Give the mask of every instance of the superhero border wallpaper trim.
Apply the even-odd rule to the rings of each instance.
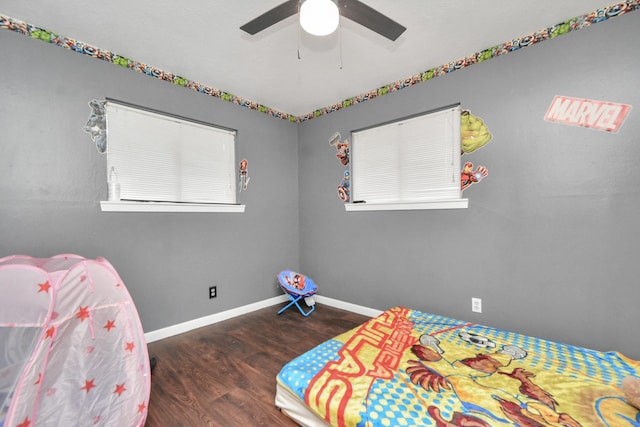
[[[6,29],[83,54],[109,62],[183,87],[279,118],[294,122],[302,122],[370,100],[467,67],[473,64],[485,61],[582,28],[640,9],[640,0],[629,0],[602,8],[498,45],[480,51],[461,59],[453,61],[359,95],[349,98],[337,103],[301,116],[295,116],[229,93],[174,74],[77,40],[62,36],[53,32],[0,14],[0,29]]]

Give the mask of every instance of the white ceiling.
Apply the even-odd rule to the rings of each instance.
[[[253,36],[239,30],[240,26],[285,0],[185,0],[180,1],[122,0],[0,0],[0,15],[10,17],[186,78],[293,115],[300,116],[388,84],[567,20],[610,5],[607,0],[363,0],[366,4],[405,26],[407,30],[393,42],[347,19],[342,19],[340,31],[323,38],[310,36],[300,29],[295,15]]]

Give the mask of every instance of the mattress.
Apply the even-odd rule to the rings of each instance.
[[[624,377],[640,377],[640,363],[617,352],[602,352],[546,340],[402,307],[395,307],[353,329],[323,343],[286,364],[277,375],[276,406],[302,426],[469,426],[478,427],[509,426],[640,426],[640,412],[626,401],[619,385]]]

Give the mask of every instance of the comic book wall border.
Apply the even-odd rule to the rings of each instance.
[[[7,16],[0,14],[0,29],[6,29],[58,46],[132,70],[226,101],[282,119],[299,123],[370,100],[467,67],[532,45],[571,32],[588,27],[594,24],[640,9],[640,0],[629,0],[613,4],[512,40],[483,50],[462,58],[372,90],[344,100],[340,102],[300,116],[295,116],[192,80],[91,45]]]

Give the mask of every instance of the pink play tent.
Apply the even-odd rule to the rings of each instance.
[[[71,426],[143,426],[146,420],[150,389],[150,371],[148,354],[140,321],[134,304],[124,284],[111,264],[105,259],[90,260],[76,255],[59,255],[51,258],[39,259],[23,256],[12,256],[0,259],[0,427]]]

